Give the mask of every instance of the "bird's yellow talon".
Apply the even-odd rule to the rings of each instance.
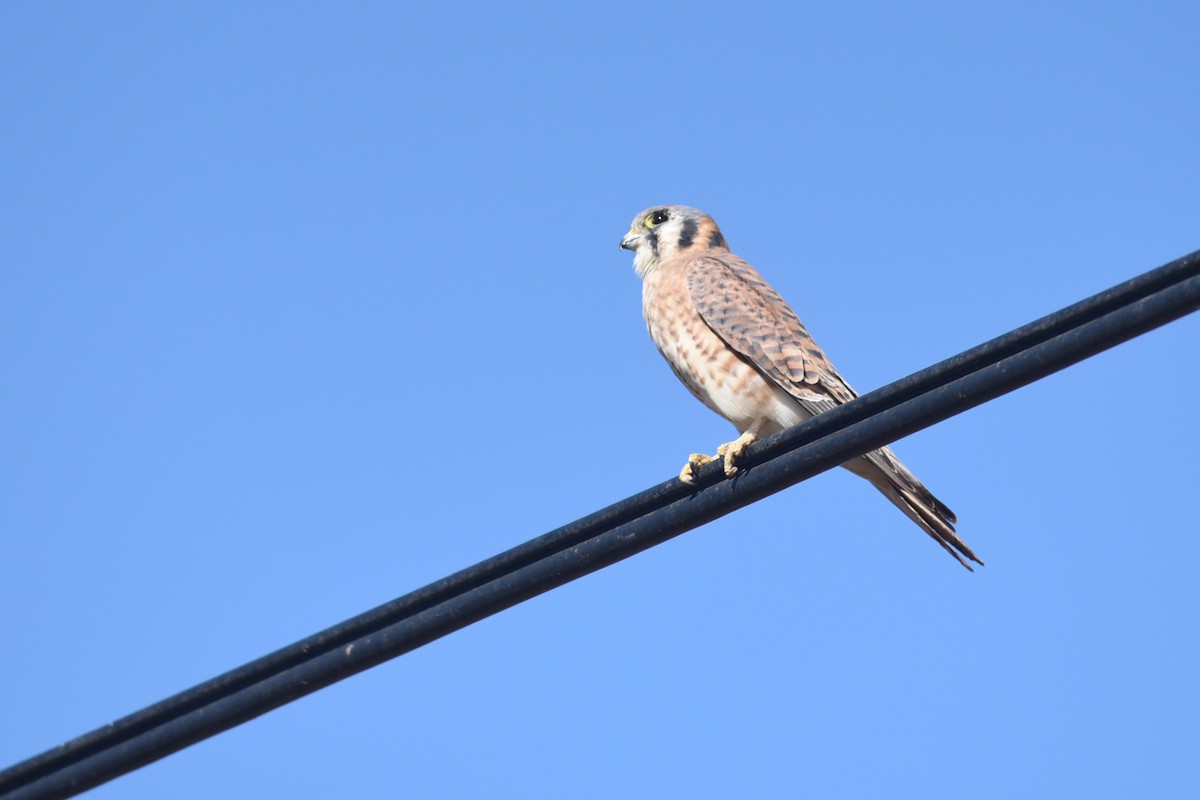
[[[747,446],[756,440],[751,433],[744,433],[734,441],[722,444],[717,447],[715,456],[710,456],[698,453],[691,454],[679,475],[679,479],[685,483],[691,484],[695,483],[695,470],[715,460],[722,460],[725,474],[729,478],[737,473],[739,469],[735,462],[743,455]]]
[[[695,484],[695,474],[694,470],[717,459],[715,457],[697,453],[692,453],[679,473],[679,479],[683,482],[689,484]]]
[[[736,440],[720,445],[717,449],[717,455],[724,460],[724,471],[727,477],[733,477],[739,470],[735,462],[743,455],[746,448],[755,441],[755,436],[750,433],[743,433]]]

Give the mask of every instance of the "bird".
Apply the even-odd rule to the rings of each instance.
[[[855,399],[858,395],[842,377],[789,305],[751,264],[734,254],[714,219],[703,211],[679,204],[647,208],[634,218],[619,247],[633,252],[633,266],[642,281],[642,308],[650,337],[677,377],[701,402],[734,425],[739,437],[718,447],[716,457],[693,452],[678,475],[682,482],[694,484],[696,468],[720,458],[726,475],[733,478],[747,445]],[[957,516],[904,466],[889,447],[882,447],[841,465],[868,481],[967,569],[984,564],[956,533]]]

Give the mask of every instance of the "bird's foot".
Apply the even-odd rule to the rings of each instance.
[[[717,448],[715,457],[697,453],[691,454],[679,474],[679,478],[683,483],[694,484],[696,479],[695,470],[711,462],[719,459],[723,460],[724,471],[727,477],[731,477],[737,473],[739,469],[735,462],[743,455],[746,448],[755,441],[755,435],[748,433],[744,433],[735,440],[721,445]]]
[[[687,484],[695,484],[695,474],[694,470],[717,459],[717,457],[707,455],[699,453],[693,453],[689,457],[679,474],[680,481]]]
[[[717,449],[717,456],[723,459],[725,476],[731,477],[739,471],[735,462],[743,455],[746,448],[757,439],[752,433],[743,433],[736,440],[720,445]]]

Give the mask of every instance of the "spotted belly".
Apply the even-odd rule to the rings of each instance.
[[[675,322],[679,317],[665,316],[647,320],[651,338],[678,378],[705,405],[732,423],[740,433],[750,431],[761,438],[811,417],[792,396],[768,379],[752,365],[742,358],[696,316],[691,325]]]

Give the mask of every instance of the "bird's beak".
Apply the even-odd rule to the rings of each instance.
[[[630,231],[620,242],[620,248],[635,251],[641,239],[641,235],[632,231]]]

